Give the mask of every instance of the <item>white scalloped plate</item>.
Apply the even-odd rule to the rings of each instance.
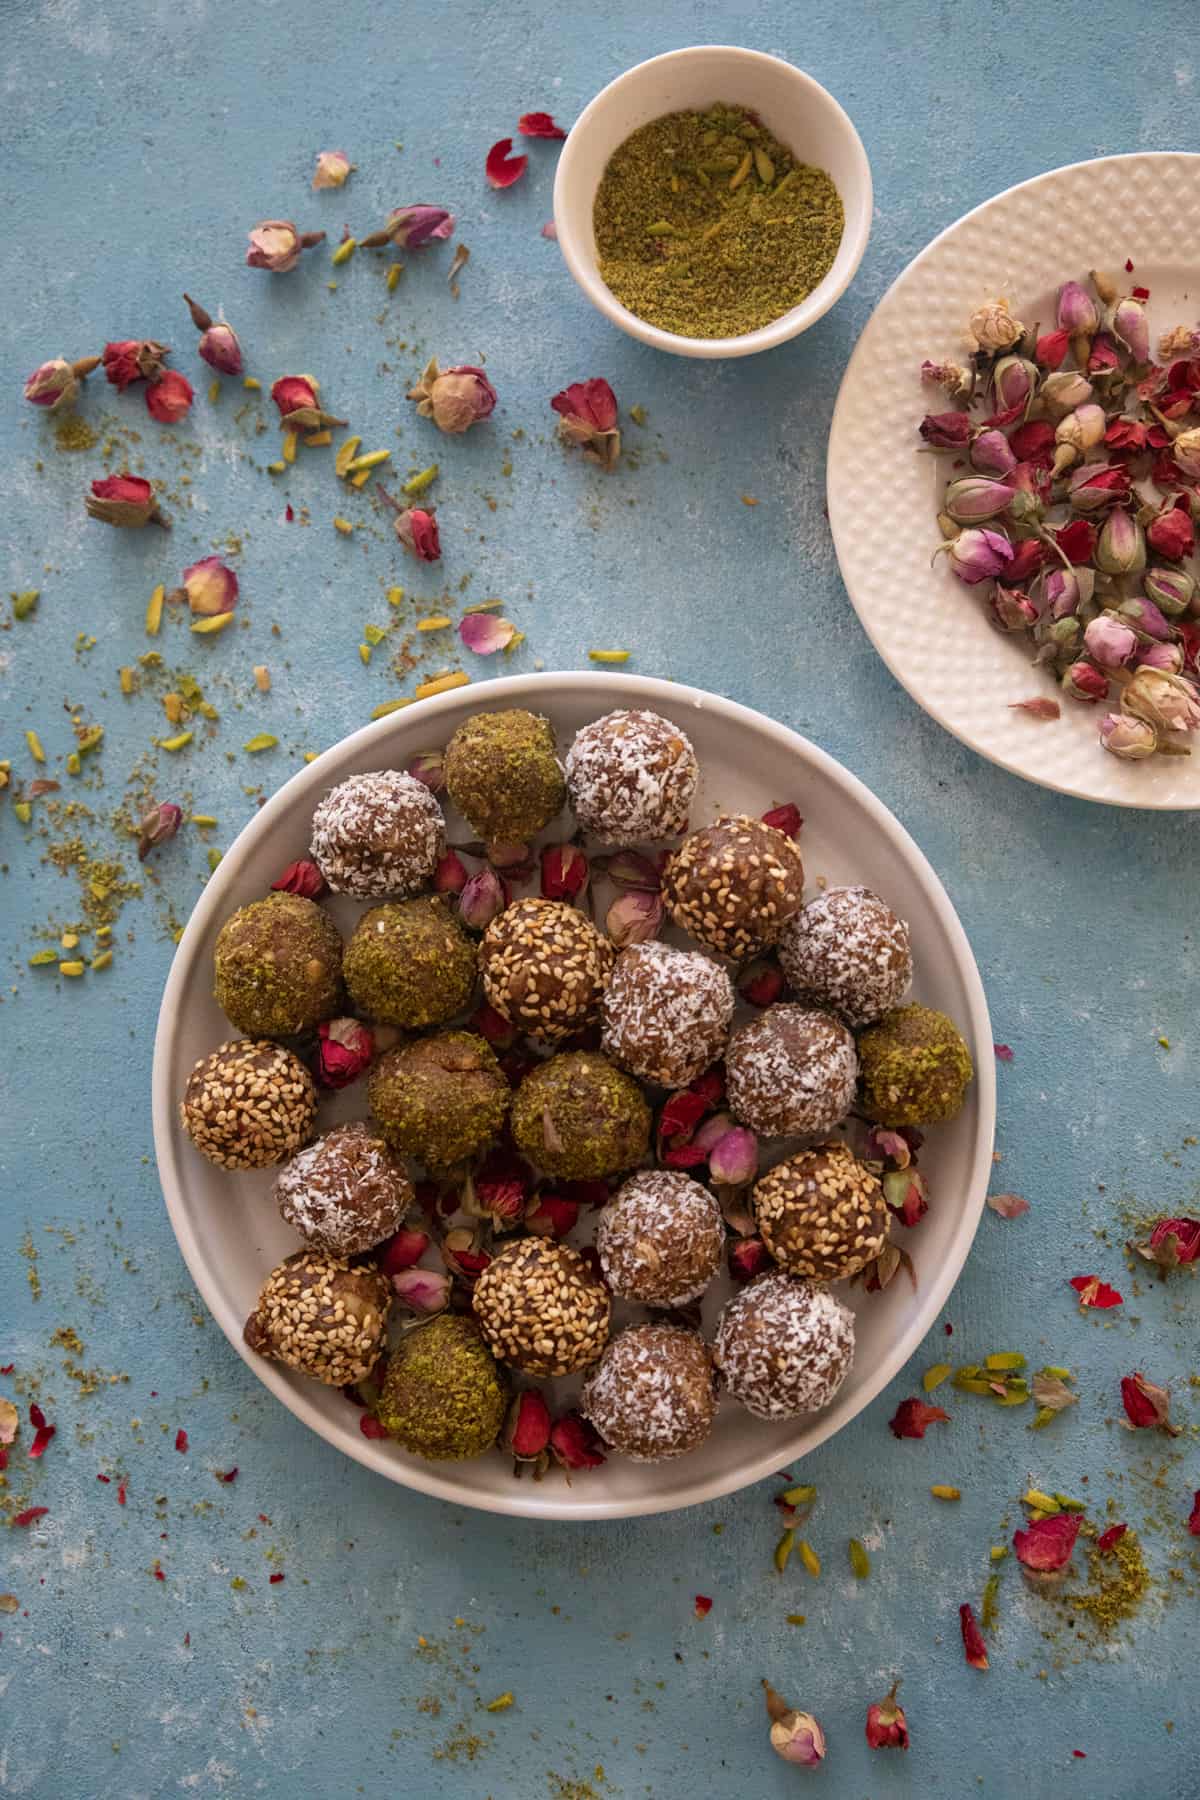
[[[1144,153],[1073,164],[1013,187],[957,221],[916,257],[884,296],[861,336],[843,378],[831,428],[827,470],[828,509],[843,580],[863,626],[893,674],[932,717],[975,751],[1028,780],[1077,797],[1118,805],[1177,810],[1200,807],[1200,755],[1123,762],[1100,749],[1095,731],[1102,708],[1062,700],[1062,718],[1048,723],[1009,709],[1014,701],[1055,692],[1047,677],[1031,666],[1028,639],[1000,635],[986,622],[979,596],[951,575],[945,557],[929,565],[939,537],[934,515],[946,476],[946,458],[917,454],[917,426],[924,413],[945,410],[951,403],[918,379],[921,360],[965,360],[965,323],[976,306],[1003,293],[1021,320],[1051,322],[1057,285],[1096,266],[1122,274],[1127,258],[1135,264],[1131,280],[1150,289],[1151,339],[1175,323],[1194,323],[1200,308],[1200,270],[1185,254],[1200,229],[1200,154]]]
[[[595,1519],[671,1510],[734,1491],[791,1464],[855,1417],[910,1358],[935,1320],[965,1261],[981,1214],[990,1171],[995,1109],[994,1059],[986,1001],[973,955],[951,902],[922,853],[888,810],[858,780],[812,743],[747,708],[692,688],[646,678],[568,673],[503,678],[443,695],[364,727],[292,777],[243,829],[205,888],[178,947],[160,1009],[153,1065],[153,1119],[158,1169],[173,1229],[195,1283],[230,1343],[259,1378],[294,1414],[335,1447],[390,1479],[458,1505],[539,1518]],[[696,747],[703,774],[691,819],[695,827],[730,809],[757,814],[787,799],[798,802],[805,820],[801,841],[810,891],[818,878],[864,883],[884,895],[910,924],[917,972],[915,995],[956,1019],[974,1055],[978,1075],[959,1118],[930,1132],[921,1160],[932,1189],[931,1211],[915,1231],[899,1233],[915,1262],[917,1287],[899,1273],[885,1292],[869,1296],[857,1287],[844,1295],[860,1316],[854,1367],[832,1407],[774,1427],[757,1422],[725,1397],[709,1442],[680,1460],[650,1467],[611,1456],[603,1468],[578,1475],[570,1486],[555,1472],[540,1483],[514,1479],[509,1461],[497,1452],[465,1463],[427,1463],[360,1433],[358,1412],[340,1395],[253,1354],[242,1341],[242,1326],[268,1270],[300,1244],[272,1204],[274,1171],[231,1173],[206,1162],[186,1139],[177,1120],[177,1103],[194,1062],[233,1033],[212,998],[212,953],[219,926],[233,909],[261,895],[284,866],[308,853],[312,812],[322,793],[354,772],[404,765],[419,751],[444,744],[469,713],[516,705],[544,712],[553,722],[563,750],[581,725],[619,706],[647,706],[679,722]],[[322,1097],[318,1128],[367,1112],[364,1086]],[[729,1285],[722,1276],[705,1299],[706,1337]],[[363,909],[339,896],[329,906],[345,932]],[[555,1383],[551,1405],[567,1405],[577,1383]],[[469,835],[452,815],[451,838]]]

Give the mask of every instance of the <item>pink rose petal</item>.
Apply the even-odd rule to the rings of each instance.
[[[507,647],[515,635],[515,627],[511,621],[485,613],[467,614],[460,622],[458,629],[460,640],[466,648],[479,655],[490,655]]]
[[[1013,1194],[1000,1194],[987,1196],[987,1206],[1004,1219],[1013,1220],[1030,1211],[1030,1203],[1020,1196]]]

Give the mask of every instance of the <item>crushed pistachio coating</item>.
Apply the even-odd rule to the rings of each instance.
[[[505,1376],[471,1320],[460,1315],[444,1314],[406,1334],[389,1360],[376,1413],[380,1423],[406,1450],[430,1460],[459,1460],[481,1456],[494,1445],[505,1416],[508,1394]]]
[[[353,1266],[339,1258],[309,1247],[286,1258],[267,1278],[243,1332],[246,1343],[258,1353],[331,1386],[342,1386],[363,1379],[372,1370],[383,1346],[392,1293],[387,1280],[372,1268]]]
[[[245,1035],[278,1038],[296,1035],[339,1013],[342,1001],[342,940],[331,918],[314,900],[280,890],[237,910],[221,927],[214,953],[215,997],[233,1026]]]
[[[952,1119],[960,1110],[975,1070],[968,1047],[952,1021],[940,1011],[915,1003],[894,1010],[858,1037],[863,1112],[872,1120],[890,1126],[922,1126]]]
[[[346,948],[343,967],[346,986],[356,1011],[374,1020],[409,1028],[418,1028],[443,1022],[465,1009],[475,985],[476,953],[474,945],[440,896],[426,896],[377,906],[362,916]]]
[[[456,729],[445,754],[445,777],[450,800],[480,837],[489,843],[521,843],[536,835],[561,811],[566,799],[565,780],[556,756],[554,731],[548,719],[522,710],[475,714]]]
[[[651,1111],[637,1084],[596,1052],[578,1051],[561,1054],[541,1063],[524,1078],[512,1102],[512,1134],[521,1152],[546,1173],[570,1179],[597,1179],[635,1167],[647,1153]]]
[[[389,1050],[372,1067],[368,1080],[368,1099],[386,1140],[394,1149],[418,1158],[431,1167],[443,1167],[470,1157],[490,1143],[501,1130],[509,1107],[510,1089],[489,1044],[474,1032],[448,1031]]]

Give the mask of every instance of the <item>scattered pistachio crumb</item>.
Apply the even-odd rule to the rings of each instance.
[[[256,687],[261,692],[269,692],[271,685],[271,679],[269,671],[266,665],[254,665],[252,670]]]
[[[358,246],[356,238],[348,237],[337,246],[332,255],[331,260],[332,266],[341,266],[350,260]]]
[[[590,660],[604,664],[623,664],[629,660],[631,652],[627,650],[617,649],[590,649],[588,655]]]
[[[193,734],[189,729],[166,739],[157,740],[159,747],[170,752],[176,752],[182,749],[192,741]]]
[[[266,465],[269,473],[276,475],[284,473],[287,466],[285,462],[281,460],[276,460]]]
[[[60,974],[73,978],[82,976],[85,971],[85,964],[80,960],[61,961],[58,965]]]
[[[265,732],[254,735],[244,743],[243,750],[248,753],[255,754],[277,747],[278,739],[275,735]]]
[[[947,1484],[935,1484],[930,1487],[931,1496],[944,1501],[958,1501],[961,1497],[961,1490],[955,1486]]]
[[[405,597],[405,589],[401,586],[393,586],[388,588],[387,593],[387,600],[389,605],[393,607],[397,607],[402,604]]]
[[[45,752],[37,732],[28,729],[25,734],[27,744],[31,754],[37,763],[44,764],[46,760]]]
[[[251,376],[246,376],[243,381],[243,386],[246,390],[257,391],[261,390],[261,383],[258,379]]]
[[[349,535],[353,533],[354,527],[350,521],[341,516],[334,516],[332,523],[335,529],[342,535]]]
[[[417,621],[417,631],[426,632],[447,628],[452,624],[452,620],[448,614],[433,614]]]
[[[486,1710],[490,1713],[495,1713],[506,1710],[514,1704],[514,1696],[509,1690],[487,1703]]]
[[[219,402],[221,393],[221,384],[218,378],[214,378],[209,386],[208,393],[209,402],[214,405]]]
[[[456,671],[439,676],[432,680],[419,685],[415,691],[415,698],[422,699],[469,684],[470,678],[464,671]]]
[[[381,703],[374,708],[370,715],[372,721],[385,717],[412,704],[412,700],[406,697],[401,697]]]
[[[389,266],[386,279],[387,290],[392,293],[398,284],[403,266],[400,262],[396,262]]]
[[[160,629],[162,618],[165,595],[165,587],[160,584],[153,591],[148,604],[145,617],[145,630],[147,635],[156,636]]]
[[[861,1541],[856,1538],[850,1538],[848,1545],[848,1553],[850,1565],[852,1572],[857,1579],[864,1579],[869,1576],[871,1567],[869,1555]]]
[[[798,1613],[787,1614],[785,1622],[791,1626],[803,1626],[806,1622],[806,1616]]]
[[[808,1573],[815,1579],[819,1577],[821,1570],[820,1560],[816,1552],[807,1541],[802,1540],[798,1548],[802,1564]]]
[[[299,435],[295,429],[288,429],[283,433],[281,454],[284,463],[289,465],[294,464],[297,454]]]
[[[111,949],[105,949],[92,958],[91,967],[94,971],[105,969],[111,965],[113,958],[113,953]]]
[[[134,687],[134,672],[132,666],[122,666],[119,671],[119,680],[120,690],[123,695],[129,695],[133,693]]]
[[[1160,1035],[1157,1040],[1158,1044],[1164,1049],[1170,1049],[1170,1042],[1168,1038]]]
[[[31,616],[36,609],[41,590],[31,589],[11,593],[11,599],[13,615],[18,621],[23,620]]]
[[[196,618],[192,620],[190,627],[192,633],[203,635],[210,635],[217,634],[225,629],[233,622],[234,616],[233,611]]]
[[[369,664],[371,657],[371,648],[369,644],[361,642],[358,647],[358,651],[361,662],[365,665]]]
[[[440,471],[438,463],[433,463],[411,477],[402,487],[402,492],[407,496],[415,496],[425,491],[438,477]]]

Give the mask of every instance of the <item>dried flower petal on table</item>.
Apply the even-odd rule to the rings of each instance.
[[[243,360],[240,344],[234,329],[223,320],[214,321],[208,313],[185,293],[183,297],[196,328],[202,333],[197,351],[203,361],[219,373],[235,376],[243,372]]]
[[[1082,1521],[1081,1515],[1076,1512],[1063,1511],[1031,1522],[1027,1528],[1015,1531],[1012,1542],[1014,1551],[1024,1573],[1035,1578],[1033,1585],[1041,1587],[1049,1585],[1043,1578],[1061,1576],[1070,1563]]]
[[[485,162],[485,174],[489,185],[495,189],[504,189],[510,187],[524,175],[529,158],[525,155],[512,156],[513,141],[511,137],[499,140],[489,149]]]
[[[15,1405],[6,1398],[0,1398],[0,1446],[8,1446],[14,1442],[19,1428],[19,1414]]]
[[[1057,720],[1061,715],[1061,709],[1058,703],[1046,697],[1035,697],[1010,704],[1010,710],[1022,710],[1041,720]]]
[[[1104,1310],[1115,1308],[1123,1303],[1122,1296],[1117,1290],[1094,1275],[1079,1275],[1070,1279],[1069,1285],[1077,1292],[1080,1307]]]
[[[447,240],[453,233],[456,222],[455,216],[444,208],[426,204],[412,204],[394,209],[389,213],[386,226],[361,240],[363,248],[376,248],[391,243],[401,249],[415,249],[422,248],[433,242]]]
[[[611,385],[602,378],[591,378],[568,385],[551,398],[550,406],[560,416],[559,435],[565,443],[582,448],[586,457],[610,471],[616,466],[620,452],[620,432],[617,426],[617,403]]]
[[[1044,1370],[1032,1376],[1031,1385],[1032,1397],[1039,1410],[1055,1414],[1077,1403],[1078,1396],[1070,1391],[1060,1375]]]
[[[167,347],[154,340],[122,340],[107,343],[101,355],[107,380],[122,392],[130,385],[142,379],[156,379],[163,371],[164,360],[170,353]]]
[[[145,860],[152,849],[174,836],[181,826],[183,818],[182,808],[174,803],[152,803],[143,814],[140,822],[138,845],[138,860]]]
[[[568,133],[556,124],[552,116],[546,112],[531,112],[520,116],[518,123],[518,130],[520,134],[527,137],[556,140],[564,140]]]
[[[917,1398],[908,1398],[901,1402],[889,1423],[889,1428],[897,1439],[912,1438],[922,1440],[929,1425],[934,1422],[949,1422],[950,1415],[940,1407],[929,1405]]]
[[[169,522],[159,509],[151,483],[141,477],[119,474],[91,481],[91,493],[85,496],[85,507],[89,517],[122,528],[141,528],[151,522],[167,527]]]
[[[1194,1496],[1193,1505],[1187,1520],[1188,1533],[1200,1537],[1200,1489],[1196,1489]]]
[[[1200,1220],[1184,1216],[1160,1220],[1153,1227],[1147,1240],[1128,1242],[1127,1248],[1165,1270],[1191,1264],[1200,1259]]]
[[[1160,1429],[1172,1437],[1180,1435],[1181,1428],[1170,1421],[1169,1414],[1170,1400],[1169,1389],[1150,1382],[1140,1370],[1121,1379],[1121,1393],[1128,1429]]]
[[[337,189],[342,187],[355,167],[345,152],[340,150],[318,152],[312,186],[314,190]]]
[[[1107,1528],[1096,1540],[1096,1550],[1101,1554],[1107,1554],[1112,1551],[1126,1534],[1129,1526],[1123,1522]]]
[[[1022,1197],[1014,1194],[1001,1194],[987,1196],[987,1206],[1003,1219],[1011,1220],[1022,1216],[1030,1210],[1030,1203]]]
[[[770,1745],[784,1761],[807,1767],[817,1767],[826,1755],[826,1741],[821,1726],[814,1716],[792,1709],[765,1679],[762,1683],[770,1726]]]
[[[694,1614],[697,1619],[703,1619],[707,1617],[712,1608],[713,1602],[712,1597],[698,1594],[694,1597]]]
[[[868,1744],[871,1749],[893,1747],[908,1750],[910,1741],[905,1713],[895,1699],[900,1683],[896,1681],[883,1702],[873,1703],[868,1706],[865,1733]]]
[[[407,393],[407,397],[417,403],[417,411],[423,417],[430,418],[446,434],[461,434],[488,417],[496,405],[496,391],[481,368],[471,365],[456,365],[442,370],[436,357],[430,359],[419,380]]]
[[[986,1671],[990,1668],[986,1646],[972,1607],[969,1603],[963,1603],[959,1609],[960,1623],[965,1659],[969,1665],[981,1671]]]
[[[301,233],[292,222],[283,220],[267,220],[259,223],[249,233],[250,248],[245,259],[248,266],[265,269],[270,272],[281,273],[291,271],[299,261],[303,251],[323,241],[326,235],[324,231]]]
[[[319,1085],[331,1089],[339,1089],[351,1084],[365,1072],[374,1054],[374,1039],[371,1031],[358,1020],[348,1016],[323,1021],[318,1024],[318,1043],[313,1072]]]
[[[458,625],[458,634],[464,646],[476,654],[484,656],[491,655],[506,648],[512,641],[517,629],[511,621],[485,612],[465,615]]]
[[[918,428],[919,435],[934,450],[962,451],[971,444],[973,433],[972,423],[969,413],[957,410],[934,415],[925,415]]]
[[[192,615],[211,617],[230,612],[235,608],[239,593],[239,583],[236,574],[218,556],[214,555],[202,559],[184,570],[182,585],[177,597],[186,600]]]
[[[145,395],[147,410],[158,423],[176,423],[186,415],[192,405],[194,392],[191,384],[181,372],[167,369],[161,376],[147,385]]]
[[[26,380],[23,391],[25,400],[50,412],[71,404],[77,396],[80,382],[98,366],[102,359],[92,356],[71,362],[61,358],[52,359],[40,365]]]
[[[317,899],[327,891],[327,884],[317,865],[309,859],[301,859],[289,864],[271,886],[272,891],[284,891],[311,899]]]

